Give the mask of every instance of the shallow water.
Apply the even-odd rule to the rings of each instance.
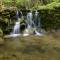
[[[1,46],[0,44],[0,60],[59,60],[60,58],[60,37],[55,38],[54,36],[50,34],[51,35],[39,36],[33,36],[33,35],[26,37],[21,36],[19,37],[8,38],[4,38],[4,44]]]

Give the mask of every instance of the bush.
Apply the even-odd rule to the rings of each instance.
[[[42,27],[42,28],[49,29],[60,29],[60,7],[52,9],[44,9],[40,10],[41,21]]]

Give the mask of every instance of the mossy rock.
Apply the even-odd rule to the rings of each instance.
[[[3,35],[3,32],[1,28],[0,30],[0,37],[4,36]]]
[[[0,45],[4,44],[4,39],[0,37]]]

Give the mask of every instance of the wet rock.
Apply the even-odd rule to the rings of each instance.
[[[3,35],[3,32],[1,28],[0,30],[0,37],[4,36]]]
[[[0,37],[0,45],[4,44],[4,39]]]

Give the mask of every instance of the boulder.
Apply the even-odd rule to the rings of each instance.
[[[1,28],[0,30],[0,37],[4,36],[3,35],[3,32]]]
[[[3,45],[4,43],[4,39],[0,37],[0,45]]]

